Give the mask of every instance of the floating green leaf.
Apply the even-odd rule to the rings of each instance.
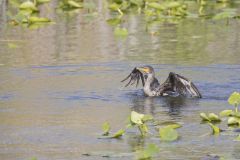
[[[120,138],[125,132],[125,130],[121,129],[119,130],[112,136],[110,137],[113,138]]]
[[[136,5],[139,6],[143,5],[143,0],[130,0],[131,3]]]
[[[150,3],[148,3],[148,6],[152,8],[160,10],[164,10],[165,9],[164,6],[161,5],[161,4],[154,2]]]
[[[142,125],[143,123],[142,118],[143,120],[144,114],[141,114],[134,111],[132,111],[131,114],[130,118],[131,122],[135,124]]]
[[[67,3],[70,7],[75,8],[82,8],[83,6],[83,5],[76,2],[72,0],[68,0]]]
[[[200,113],[200,117],[201,117],[203,121],[211,121],[208,116],[204,113]]]
[[[175,128],[180,128],[182,126],[182,124],[173,121],[164,121],[164,122],[154,121],[154,123],[155,125],[165,125],[165,126],[168,125],[168,126],[178,126],[178,127],[175,127]],[[174,128],[174,127],[173,128]]]
[[[28,21],[31,23],[38,23],[51,22],[51,20],[47,18],[39,17],[32,16],[28,18]]]
[[[103,132],[103,136],[105,136],[109,135],[110,128],[111,128],[109,123],[108,122],[104,122],[106,123],[103,123],[102,128]]]
[[[213,123],[208,123],[212,129],[212,134],[217,135],[220,133],[220,128],[215,125],[211,124]]]
[[[38,4],[47,3],[51,1],[52,0],[36,0]]]
[[[180,3],[176,1],[171,1],[173,2],[169,1],[171,2],[166,2],[165,5],[167,8],[177,8],[181,6],[181,3]]]
[[[120,5],[116,3],[113,3],[108,6],[109,9],[114,11],[118,11],[120,7]]]
[[[221,120],[217,115],[213,113],[209,113],[208,117],[210,120],[211,121],[221,121]]]
[[[232,115],[234,117],[240,118],[240,113],[238,112],[233,112]]]
[[[36,11],[38,10],[33,2],[29,1],[25,1],[27,2],[23,2],[19,7],[21,9],[31,10]]]
[[[240,103],[240,93],[236,92],[235,92],[231,94],[228,100],[228,103],[231,105],[236,106],[234,105],[239,105]]]
[[[144,160],[145,159],[149,159],[155,154],[159,152],[159,147],[157,145],[153,144],[148,144],[148,146],[142,151],[138,151],[137,154],[138,152],[137,158],[138,156],[138,159]]]
[[[234,18],[236,14],[237,13],[229,11],[225,11],[220,13],[219,13],[214,16],[213,19],[216,20],[224,19],[229,18]]]
[[[240,124],[240,119],[235,117],[229,117],[227,122],[229,126],[230,125],[236,125]]]
[[[182,127],[182,125],[177,123],[175,124],[171,124],[167,126],[173,129],[176,129]]]
[[[160,139],[164,141],[173,141],[178,139],[178,134],[176,130],[168,126],[161,128],[159,130]]]
[[[222,111],[221,111],[219,115],[222,117],[224,117],[228,116],[233,115],[233,111],[231,110],[224,110]]]

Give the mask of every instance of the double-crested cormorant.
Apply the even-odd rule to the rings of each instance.
[[[134,68],[132,72],[123,80],[121,81],[123,82],[130,78],[130,81],[126,84],[125,88],[129,85],[133,85],[136,81],[136,87],[138,84],[140,79],[141,79],[145,95],[150,96],[171,96],[175,97],[179,96],[190,97],[195,97],[200,98],[202,97],[196,86],[190,81],[186,78],[178,74],[171,72],[170,72],[168,77],[165,82],[160,85],[160,84],[156,78],[155,79],[155,74],[154,69],[150,66],[146,66],[142,67],[138,67]]]

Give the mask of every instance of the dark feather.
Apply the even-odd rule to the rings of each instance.
[[[176,92],[181,95],[186,96],[190,96],[197,97],[201,98],[202,97],[200,93],[194,84],[186,78],[180,75],[176,74],[172,72],[170,72],[168,77],[166,81],[160,86],[160,94],[162,95],[170,91],[172,92]]]
[[[124,86],[126,87],[130,85],[132,85],[136,83],[136,87],[138,86],[139,80],[140,78],[142,82],[143,87],[145,83],[144,82],[143,74],[137,69],[135,67],[130,74],[120,82],[123,82],[129,79],[130,78],[129,82]]]

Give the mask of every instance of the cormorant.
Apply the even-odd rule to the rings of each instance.
[[[133,85],[136,81],[136,87],[138,84],[140,79],[141,79],[143,87],[144,92],[146,96],[171,96],[175,97],[179,96],[190,97],[195,97],[200,98],[202,97],[199,91],[195,85],[190,81],[186,78],[178,74],[171,72],[170,72],[168,77],[165,82],[160,85],[160,84],[156,78],[155,79],[155,74],[154,69],[150,66],[146,66],[142,67],[138,67],[134,68],[132,72],[123,80],[121,81],[123,82],[130,78],[130,81],[124,86],[126,87],[129,85]]]

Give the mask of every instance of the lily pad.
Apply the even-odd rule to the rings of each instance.
[[[235,117],[229,117],[227,123],[229,125],[238,125],[240,123],[240,119]]]
[[[178,128],[182,127],[183,124],[177,123],[179,122],[169,121],[160,122],[158,121],[154,121],[154,125],[158,125],[163,126],[164,124],[164,126],[168,125],[169,126],[174,126],[171,128]]]
[[[38,4],[47,3],[51,1],[52,0],[36,0]]]
[[[158,3],[154,2],[150,3],[148,3],[148,6],[152,8],[160,10],[164,10],[165,9],[164,6]]]
[[[116,3],[113,3],[108,6],[109,9],[114,11],[118,11],[120,7],[120,5]]]
[[[240,118],[240,113],[238,112],[233,112],[232,116],[239,118]]]
[[[125,130],[121,129],[119,130],[112,136],[110,137],[113,138],[120,138],[125,132]]]
[[[209,113],[208,117],[210,120],[211,121],[221,121],[221,120],[217,115],[213,113]]]
[[[240,93],[236,92],[235,92],[231,94],[228,100],[228,103],[231,105],[236,106],[234,105],[239,105],[240,103]]]
[[[145,159],[149,159],[155,154],[159,152],[159,150],[160,150],[158,146],[154,144],[148,144],[148,146],[142,151],[138,151],[137,154],[137,159],[141,159],[141,160]]]
[[[109,135],[110,128],[111,128],[109,123],[108,122],[104,122],[106,123],[103,123],[102,127],[103,133],[102,135],[105,136]]]
[[[219,13],[214,16],[213,18],[214,20],[218,20],[230,18],[234,18],[236,14],[235,12],[224,11],[224,12]]]
[[[132,110],[130,119],[132,123],[140,125],[143,124],[142,118],[143,119],[144,118],[144,114],[141,114],[134,111],[133,112]]]
[[[208,116],[204,113],[200,113],[200,117],[201,117],[203,121],[211,121]]]
[[[43,22],[41,23],[47,22],[51,22],[51,20],[47,18],[39,17],[32,16],[28,18],[28,21],[31,23],[36,23]]]
[[[82,8],[83,6],[83,5],[76,2],[72,0],[68,0],[67,3],[70,7],[75,8]]]
[[[19,7],[19,9],[23,9],[37,11],[38,10],[34,3],[30,1],[25,1],[27,2],[23,2]]]
[[[221,111],[219,115],[222,117],[226,117],[232,115],[233,115],[233,111],[231,110],[224,110],[222,111]]]
[[[164,141],[174,141],[178,139],[178,134],[176,130],[168,126],[161,128],[159,130],[160,139]]]
[[[173,129],[176,129],[182,127],[182,125],[177,123],[175,124],[171,124],[167,126]]]

